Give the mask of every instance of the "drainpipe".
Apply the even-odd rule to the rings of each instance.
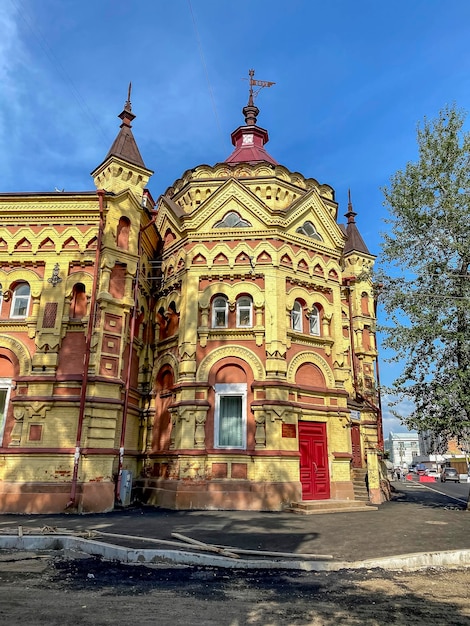
[[[120,493],[122,478],[122,472],[125,448],[125,439],[127,423],[127,418],[130,390],[130,380],[132,368],[132,361],[133,349],[135,338],[135,323],[138,304],[139,277],[140,273],[141,251],[141,241],[142,233],[153,224],[155,223],[156,214],[149,223],[144,227],[140,227],[138,238],[138,256],[133,295],[134,299],[133,307],[133,311],[130,322],[129,350],[126,376],[125,383],[125,392],[123,406],[123,412],[120,441],[118,464],[118,472],[115,491],[115,498],[118,503],[120,500]]]
[[[369,407],[373,409],[377,416],[378,443],[379,449],[384,450],[383,434],[381,398],[380,391],[380,377],[378,355],[376,359],[376,375],[378,390],[378,405],[376,405],[366,398],[358,391],[357,378],[357,368],[352,322],[351,285],[351,278],[346,278],[344,281],[348,290],[349,328],[350,326],[351,346],[351,355],[353,375],[353,385],[356,398],[366,403]],[[374,302],[374,307],[375,319],[377,319],[377,300],[375,297]]]
[[[74,463],[70,499],[65,508],[66,509],[75,506],[79,465],[81,456],[81,443],[86,402],[87,385],[89,376],[88,372],[91,353],[91,341],[95,319],[95,312],[100,262],[101,245],[104,223],[104,199],[106,192],[100,189],[97,192],[99,203],[99,222],[97,242],[95,257],[95,269],[91,297],[87,332],[83,365],[83,374],[80,397],[79,415],[78,420],[74,458]]]
[[[378,440],[379,449],[384,450],[383,427],[381,393],[380,374],[379,365],[378,344],[376,338],[376,349],[377,353],[376,362],[376,372],[377,394],[377,404]],[[374,300],[374,308],[375,320],[377,324],[378,297],[380,292],[383,287],[382,283],[376,286],[376,290]]]
[[[353,383],[354,391],[356,400],[358,396],[357,373],[356,358],[355,347],[355,338],[353,328],[352,314],[351,291],[351,282],[352,278],[345,278],[344,282],[347,289],[348,297],[349,322],[350,338],[351,357],[351,361],[353,376]]]

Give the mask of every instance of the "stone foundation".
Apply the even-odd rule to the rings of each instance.
[[[330,485],[330,499],[343,501],[348,500],[355,500],[355,495],[353,485],[351,481],[344,481],[340,482],[332,482]]]
[[[66,512],[81,513],[95,513],[108,512],[114,508],[114,483],[108,482],[85,483],[77,485],[75,507],[66,508],[70,500],[71,483],[46,483],[0,482],[0,513],[32,514],[58,514]]]
[[[177,510],[225,510],[280,511],[289,506],[291,502],[301,499],[301,486],[299,482],[280,483],[227,480],[197,481],[184,481],[153,478],[154,479],[141,479],[135,482],[135,495],[142,503],[158,507]]]

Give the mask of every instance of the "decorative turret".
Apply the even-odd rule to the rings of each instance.
[[[131,98],[131,82],[128,89],[128,96],[123,110],[118,117],[122,120],[119,132],[103,162],[92,173],[96,187],[109,191],[118,192],[126,188],[131,188],[140,199],[149,179],[154,172],[146,168],[131,129],[131,122],[137,117],[132,113]]]
[[[130,98],[132,85],[130,82],[128,92],[128,97],[123,110],[118,117],[122,120],[119,132],[106,157],[115,156],[134,164],[146,168],[131,130],[131,123],[136,117],[132,112],[132,108]]]
[[[370,255],[370,253],[356,225],[355,218],[357,214],[353,209],[350,190],[348,190],[348,210],[345,216],[347,220],[346,230],[347,240],[345,244],[344,251],[345,255],[352,252],[358,252]]]
[[[254,103],[254,99],[261,88],[271,86],[276,83],[265,81],[259,81],[254,79],[254,70],[249,70],[249,95],[248,104],[244,107],[242,111],[245,118],[245,125],[237,128],[231,135],[232,143],[235,147],[231,155],[227,158],[225,162],[229,163],[266,161],[273,164],[278,164],[265,150],[264,145],[269,141],[268,132],[260,127],[256,125],[259,109]],[[260,88],[255,94],[252,87],[257,86]]]

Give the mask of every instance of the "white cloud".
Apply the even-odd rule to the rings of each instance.
[[[409,429],[396,417],[392,413],[392,408],[403,418],[407,418],[413,409],[413,403],[409,400],[403,400],[395,404],[397,398],[390,394],[384,394],[381,396],[382,408],[382,416],[384,436],[386,440],[390,432],[409,432]]]

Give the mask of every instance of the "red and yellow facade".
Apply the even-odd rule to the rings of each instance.
[[[82,193],[0,194],[0,279],[3,297],[0,319],[0,397],[3,404],[0,456],[0,510],[14,512],[107,511],[119,502],[123,471],[132,472],[134,492],[142,502],[168,508],[280,510],[301,499],[355,500],[354,471],[367,471],[371,501],[381,501],[377,456],[381,443],[381,426],[376,391],[375,307],[369,273],[374,259],[358,234],[351,205],[346,226],[339,225],[334,189],[277,164],[264,149],[268,134],[256,125],[257,107],[245,107],[245,125],[233,132],[234,152],[224,163],[190,169],[154,203],[146,187],[152,172],[145,167],[130,130],[131,106],[126,102],[120,133],[103,163],[92,173],[97,191]]]

